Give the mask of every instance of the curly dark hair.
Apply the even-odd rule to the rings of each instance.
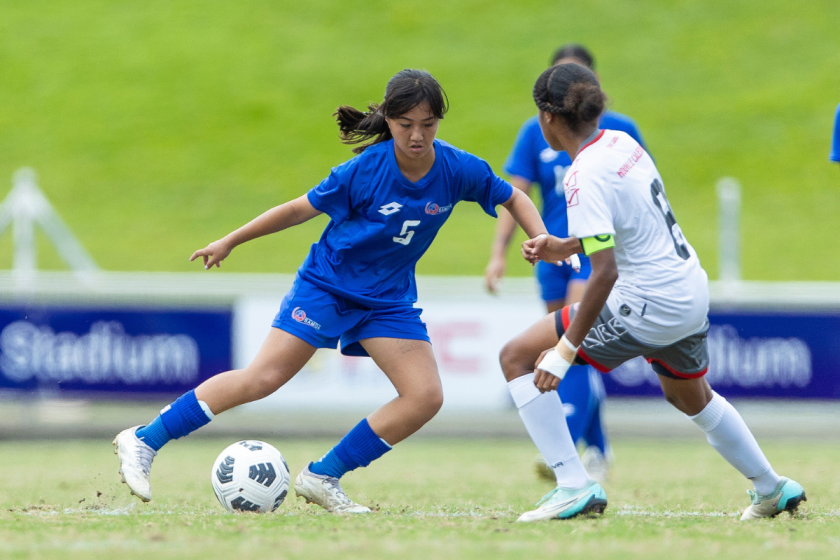
[[[585,124],[589,124],[598,119],[605,108],[607,98],[593,72],[580,64],[566,63],[549,68],[540,75],[535,84],[533,91],[533,97],[538,108],[543,111],[561,116],[572,131],[577,132]]]

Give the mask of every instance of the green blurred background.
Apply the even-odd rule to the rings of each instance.
[[[833,112],[840,98],[840,5],[834,0],[799,2],[771,0],[701,1],[483,2],[459,0],[408,1],[212,1],[0,0],[0,197],[8,191],[12,171],[26,164],[37,169],[42,189],[100,266],[110,270],[200,270],[186,259],[194,251],[267,209],[305,192],[352,153],[339,143],[332,113],[338,104],[362,105],[380,99],[389,76],[406,67],[426,68],[440,80],[452,104],[438,136],[488,160],[498,173],[521,123],[536,112],[529,91],[554,48],[565,41],[580,41],[592,49],[613,109],[635,118],[659,167],[679,222],[713,279],[717,274],[715,181],[733,175],[743,184],[743,269],[747,280],[834,280],[840,277],[840,261],[822,257],[840,233],[840,169],[827,161]],[[461,204],[417,269],[424,274],[482,274],[495,222],[473,205]],[[297,228],[238,248],[223,266],[229,272],[293,272],[326,223],[324,216]],[[42,237],[39,247],[41,268],[64,267]],[[11,235],[0,237],[0,269],[11,266]],[[531,268],[511,255],[511,274],[527,275]]]

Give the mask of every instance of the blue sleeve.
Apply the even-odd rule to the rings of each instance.
[[[834,126],[831,152],[829,157],[830,161],[840,162],[840,105],[838,105],[835,116],[835,121]]]
[[[538,154],[534,154],[532,134],[529,134],[530,124],[530,119],[520,129],[518,133],[513,147],[503,167],[504,171],[511,176],[519,176],[531,182],[537,182],[539,178],[539,171]]]
[[[464,180],[466,188],[462,200],[477,202],[489,216],[498,217],[494,206],[507,202],[513,194],[513,187],[506,181],[497,176],[486,162],[478,157],[467,154],[467,159],[464,166]]]
[[[352,176],[352,172],[347,164],[332,169],[330,175],[307,193],[307,198],[315,209],[327,214],[335,223],[341,223],[349,217],[353,205],[350,188]]]

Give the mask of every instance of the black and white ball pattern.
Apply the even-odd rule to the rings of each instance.
[[[261,513],[273,512],[282,504],[290,488],[290,475],[288,466],[282,455],[276,448],[264,442],[253,440],[245,440],[233,444],[223,450],[214,463],[211,478],[213,489],[221,505],[230,512],[238,512],[247,511]]]

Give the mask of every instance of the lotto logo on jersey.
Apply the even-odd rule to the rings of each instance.
[[[309,318],[307,318],[305,311],[300,308],[301,307],[296,307],[292,312],[292,317],[298,322],[312,327],[317,330],[320,330],[321,326],[320,324]]]
[[[381,206],[378,212],[386,216],[388,216],[399,211],[404,206],[396,202],[391,202],[387,204],[382,206]]]
[[[440,206],[434,203],[428,202],[425,208],[425,213],[431,215],[435,215],[442,214],[451,210],[453,206],[452,204],[445,206]]]

